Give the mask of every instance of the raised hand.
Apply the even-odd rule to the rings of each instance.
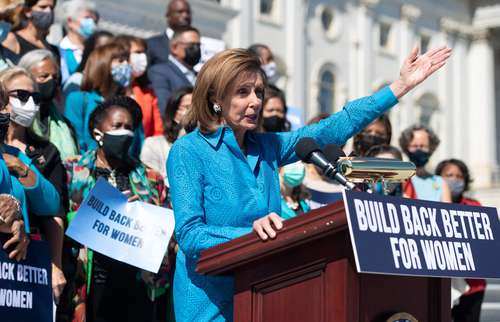
[[[446,64],[447,59],[451,56],[451,48],[445,47],[435,48],[422,55],[419,55],[419,48],[415,46],[401,67],[399,79],[392,83],[390,86],[394,94],[398,99],[403,96],[419,84],[436,71]]]

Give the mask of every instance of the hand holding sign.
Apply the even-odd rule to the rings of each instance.
[[[77,241],[100,253],[115,259],[151,272],[157,272],[167,250],[167,246],[174,229],[174,221],[173,212],[168,209],[137,201],[129,202],[130,198],[117,190],[104,180],[100,178],[94,188],[88,195],[80,207],[75,218],[71,223],[66,234]]]

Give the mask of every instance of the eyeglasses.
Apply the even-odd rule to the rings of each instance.
[[[22,103],[26,103],[29,99],[31,97],[33,97],[33,100],[36,105],[40,104],[42,98],[40,93],[38,92],[31,92],[26,90],[20,89],[15,90],[9,91],[9,96],[12,96],[18,98]]]

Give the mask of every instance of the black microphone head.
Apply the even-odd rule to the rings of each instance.
[[[317,151],[321,151],[320,147],[313,138],[307,137],[300,139],[296,146],[295,147],[295,152],[299,158],[303,161],[307,163],[310,163],[310,157],[313,152]]]
[[[324,146],[323,152],[328,161],[332,163],[336,163],[340,157],[345,157],[346,155],[342,149],[341,148],[341,147],[335,144],[328,144]]]

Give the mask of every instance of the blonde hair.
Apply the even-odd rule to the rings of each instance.
[[[34,90],[38,90],[38,86],[33,77],[27,70],[21,67],[15,66],[5,70],[0,73],[0,82],[4,88],[8,95],[9,90],[8,86],[11,81],[20,76],[24,76],[28,78],[32,81]]]
[[[213,108],[213,103],[223,101],[236,78],[243,73],[248,72],[255,72],[261,75],[265,84],[266,78],[264,73],[260,67],[260,61],[258,56],[245,49],[229,49],[219,53],[206,62],[199,73],[193,92],[191,109],[189,109],[184,119],[186,128],[192,128],[199,126],[201,132],[206,133],[214,132],[223,122],[223,118],[221,113],[216,113]]]

